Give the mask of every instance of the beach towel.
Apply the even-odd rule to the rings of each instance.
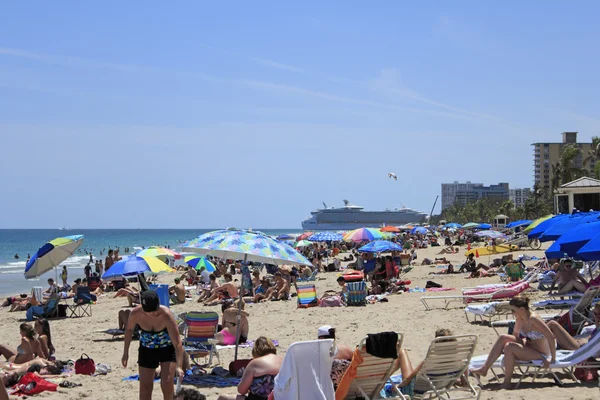
[[[240,378],[234,377],[222,377],[215,375],[195,375],[191,374],[191,371],[187,371],[183,379],[183,384],[189,384],[193,385],[197,387],[217,387],[221,388],[226,387],[231,387],[238,386],[241,380]]]
[[[469,305],[465,308],[465,312],[467,312],[478,315],[486,315],[493,314],[496,310],[496,306],[501,303],[499,302],[492,302],[484,304]]]
[[[333,361],[333,352],[334,340],[330,339],[318,340],[293,343],[286,353],[279,373],[275,378],[275,386],[273,392],[274,400],[330,400],[334,398],[335,394],[330,374]]]
[[[32,290],[32,294],[38,302],[44,301],[43,300],[43,291],[42,287],[33,287]]]
[[[448,291],[457,290],[454,288],[426,288],[426,290],[430,292],[435,292]]]
[[[253,348],[254,344],[254,340],[248,340],[244,343],[242,343],[237,346],[240,348]],[[235,344],[231,345],[217,345],[217,349],[231,348],[235,348]],[[273,343],[275,347],[278,347],[278,340],[272,340],[272,344]]]
[[[366,350],[371,356],[382,358],[391,358],[395,359],[398,357],[397,350],[398,334],[392,331],[390,332],[383,332],[375,334],[368,334],[366,342]]]

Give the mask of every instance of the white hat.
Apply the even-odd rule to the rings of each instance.
[[[328,336],[330,335],[330,331],[332,328],[332,327],[328,325],[325,325],[318,328],[318,337]]]

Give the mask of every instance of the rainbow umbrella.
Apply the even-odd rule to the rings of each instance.
[[[370,241],[383,238],[382,232],[376,229],[370,228],[361,228],[348,232],[343,238],[343,240],[348,242],[352,241],[355,242],[359,242]]]
[[[102,280],[120,279],[126,276],[131,276],[143,273],[151,273],[172,272],[173,270],[166,264],[156,257],[141,257],[136,255],[132,255],[113,264],[102,276]]]
[[[203,266],[207,272],[214,272],[216,269],[214,265],[205,257],[195,256],[187,256],[184,261],[190,266],[199,271]]]
[[[182,255],[172,250],[162,247],[155,246],[151,246],[143,250],[138,251],[135,255],[142,257],[159,257],[163,256],[168,257],[172,257],[175,259],[180,259]]]
[[[60,237],[52,240],[42,246],[31,258],[27,264],[24,273],[26,279],[36,278],[51,270],[56,267],[74,253],[81,245],[84,239],[84,235],[70,235],[72,236]]]

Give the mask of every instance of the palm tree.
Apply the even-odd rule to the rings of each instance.
[[[592,139],[592,148],[589,150],[588,155],[584,161],[584,165],[592,175],[595,179],[600,179],[600,137],[595,135]]]
[[[569,144],[563,147],[558,163],[552,165],[552,173],[553,177],[551,182],[553,191],[561,185],[572,181],[581,177],[585,176],[587,171],[583,168],[575,167],[574,162],[577,156],[581,155],[582,151],[580,148],[573,144]]]

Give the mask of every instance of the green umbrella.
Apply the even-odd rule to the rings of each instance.
[[[464,225],[463,224],[463,228],[467,229],[476,228],[480,226],[480,224],[478,223],[470,222]]]
[[[306,240],[301,240],[297,242],[294,247],[305,247],[309,246],[313,244],[313,242]]]

